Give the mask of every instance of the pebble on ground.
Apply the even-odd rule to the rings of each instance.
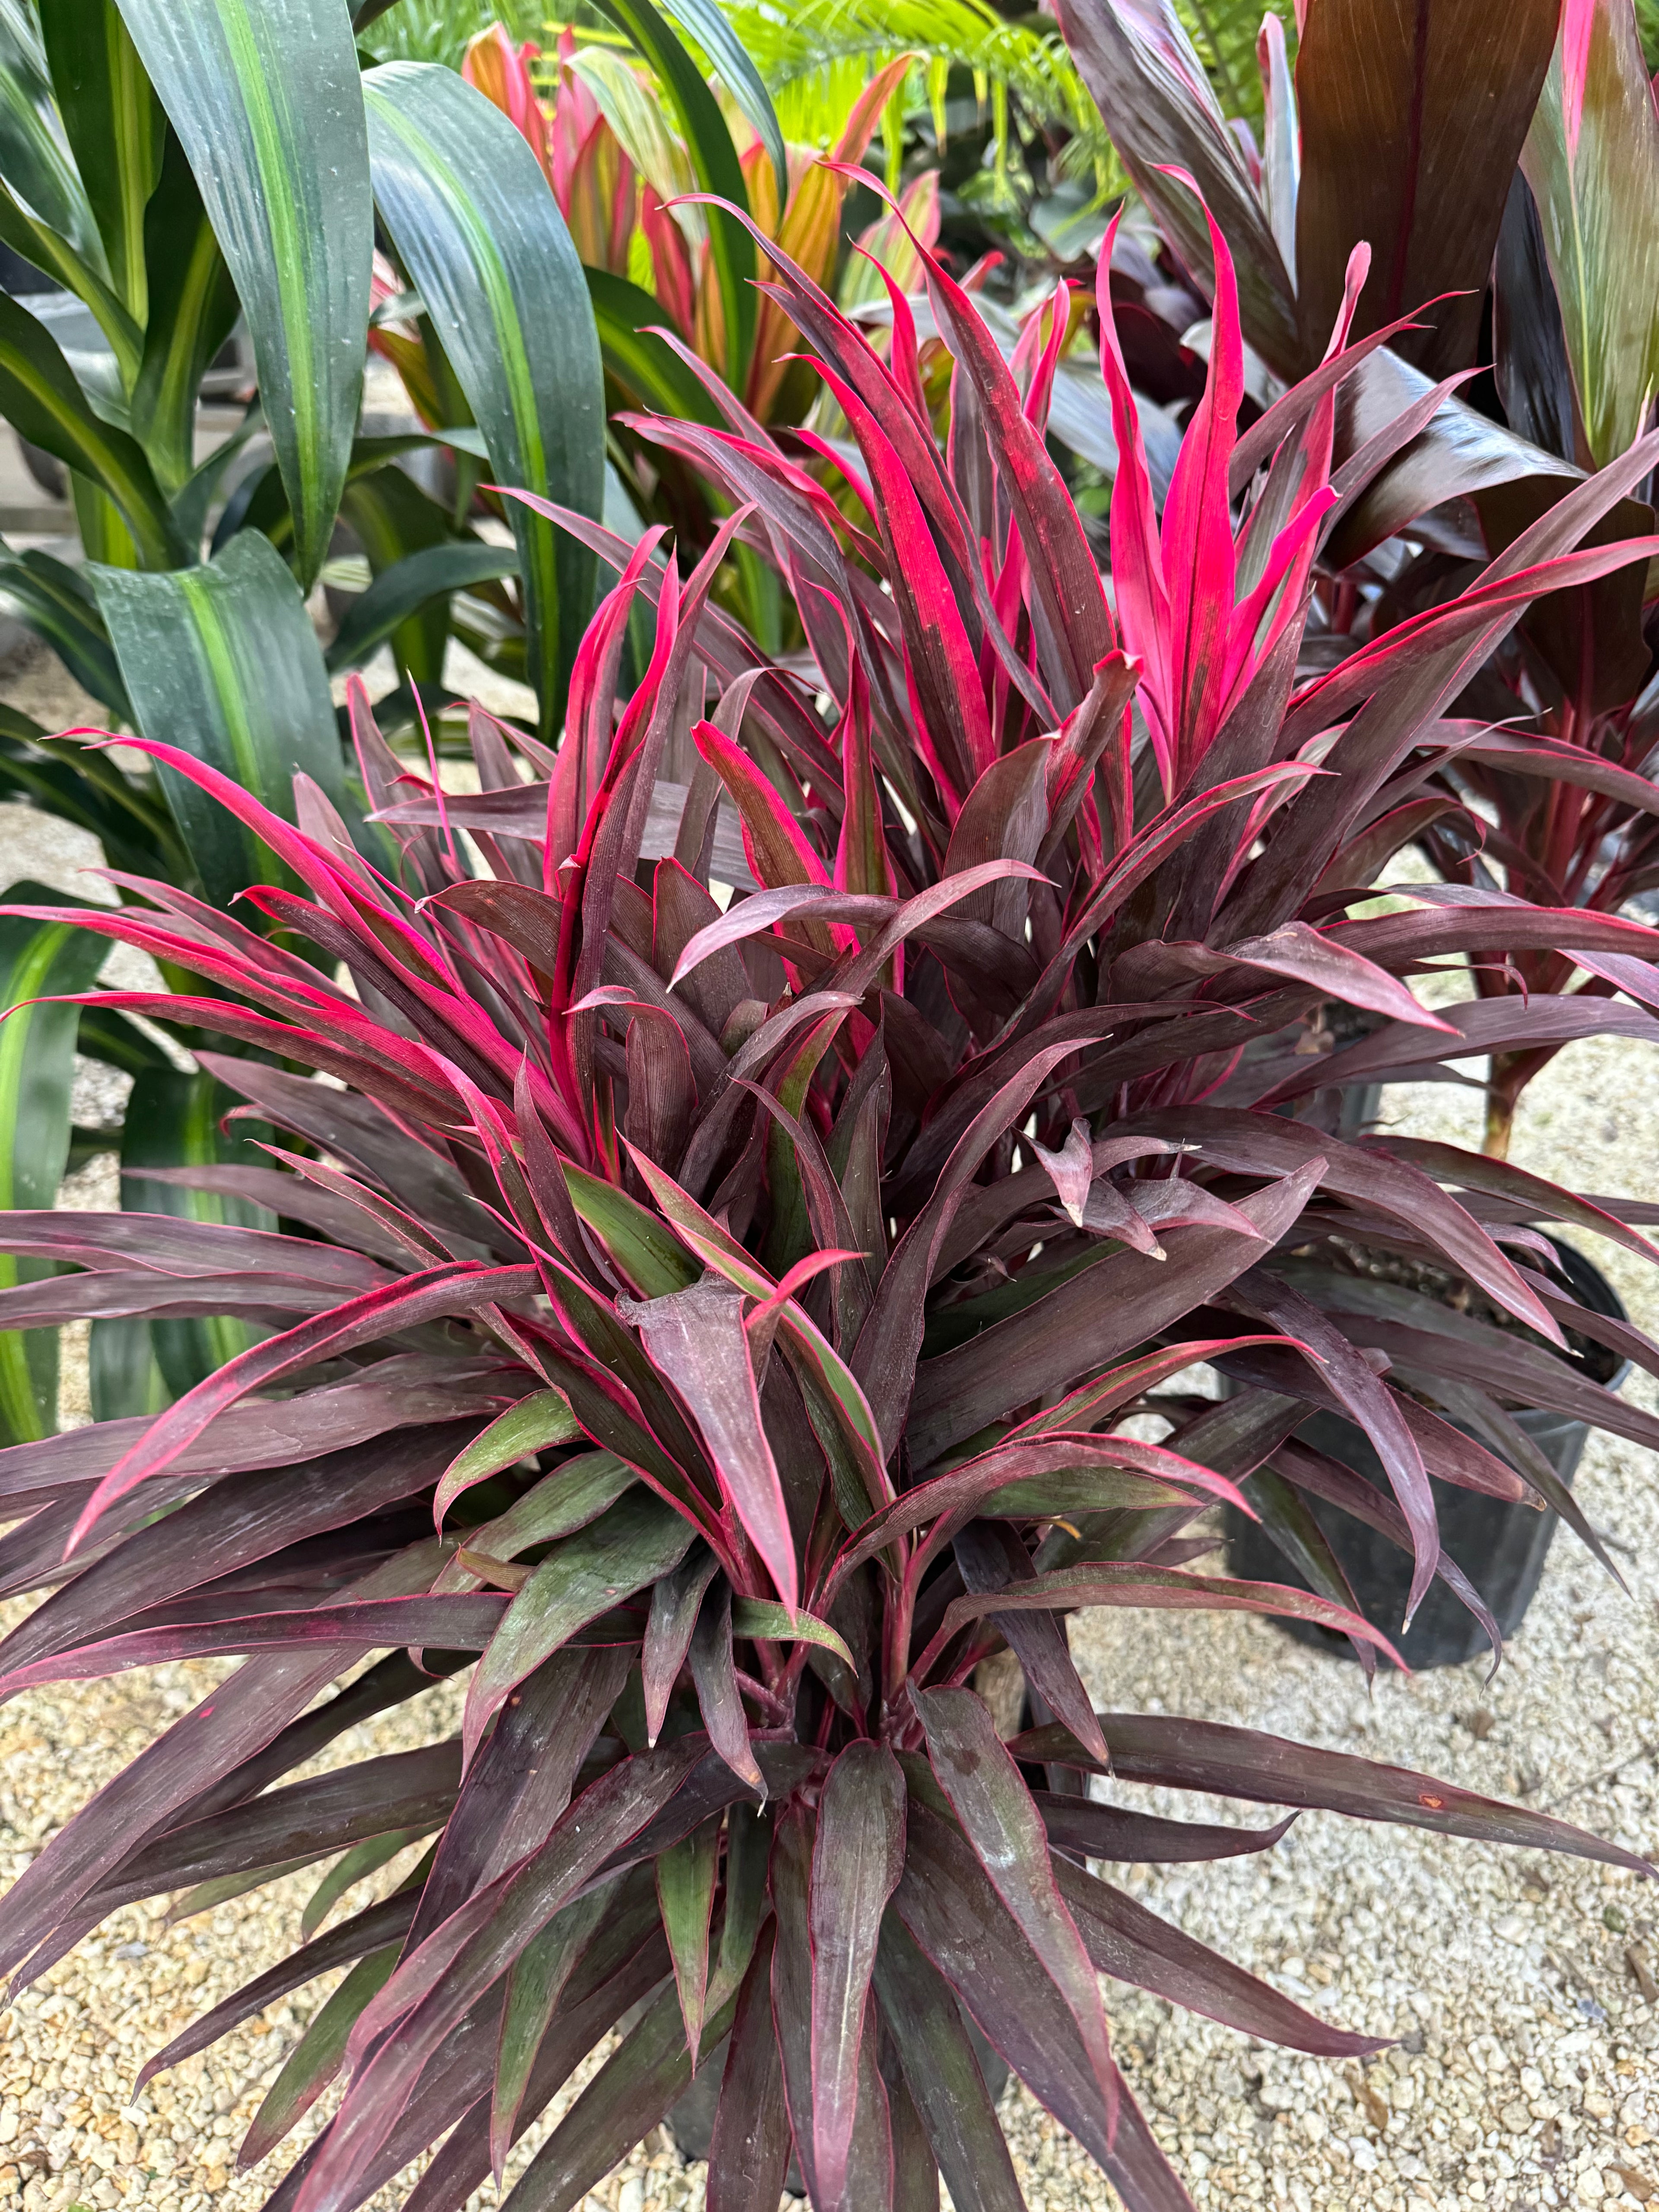
[[[1209,1866],[1117,1870],[1134,1897],[1338,2024],[1395,2041],[1363,2069],[1280,2051],[1109,1983],[1105,1987],[1119,2058],[1202,2212],[1257,2205],[1284,2212],[1504,2212],[1659,2203],[1659,1888],[1591,1863],[1310,1814],[1272,1853]],[[1622,1594],[1564,1531],[1526,1624],[1489,1686],[1481,1664],[1379,1681],[1369,1698],[1355,1666],[1306,1649],[1250,1616],[1090,1613],[1072,1623],[1073,1646],[1097,1707],[1208,1717],[1424,1770],[1462,1786],[1553,1811],[1650,1856],[1659,1852],[1659,1494],[1650,1454],[1602,1437],[1586,1454],[1577,1491],[1630,1584]],[[149,2212],[257,2212],[292,2152],[241,2174],[235,2148],[275,2072],[331,1988],[332,1977],[299,1992],[131,2098],[135,2074],[151,2051],[291,1947],[317,1869],[180,1921],[160,1901],[119,1913],[0,2016],[0,2199],[33,2212],[142,2204]],[[0,1880],[12,1880],[86,1798],[225,1671],[200,1664],[26,1693],[0,1713]],[[1652,1197],[1659,1138],[1659,1053],[1646,1045],[1593,1039],[1568,1047],[1526,1095],[1513,1148],[1516,1164],[1587,1190]],[[1030,2212],[1097,2212],[1118,2202],[1094,2165],[1018,2087],[1002,2108]],[[706,2176],[656,2133],[587,2198],[589,2212],[703,2212]],[[0,806],[5,878],[27,873],[88,896],[87,851],[62,826]],[[453,1730],[458,1692],[449,1685],[343,1740],[320,1765],[414,1746]],[[1440,1085],[1387,1094],[1388,1124],[1477,1146],[1479,1094]],[[1659,1334],[1659,1273],[1614,1248],[1583,1239],[1638,1322]],[[1177,1816],[1259,1822],[1268,1815],[1179,1793],[1140,1792],[1135,1802]],[[100,1156],[64,1189],[65,1204],[112,1203],[112,1156]],[[515,2155],[508,2182],[592,2072],[591,2060]],[[82,1119],[110,1121],[119,1109],[88,1072]],[[64,1413],[87,1416],[70,1359]],[[409,2176],[374,2199],[374,2212],[401,2205]],[[1626,1385],[1642,1404],[1659,1403],[1651,1377]],[[405,1869],[397,1860],[374,1879],[381,1894]],[[27,1607],[0,1607],[8,1628]]]

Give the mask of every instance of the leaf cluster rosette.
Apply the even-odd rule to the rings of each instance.
[[[363,787],[397,861],[301,776],[291,823],[187,753],[144,743],[281,862],[283,881],[249,893],[268,936],[165,883],[130,881],[122,908],[12,908],[11,922],[113,937],[199,979],[198,994],[87,994],[106,1013],[162,1016],[234,1044],[204,1061],[265,1140],[151,1179],[265,1208],[270,1227],[133,1212],[4,1213],[5,1324],[234,1320],[244,1347],[164,1407],[0,1452],[3,1589],[51,1592],[0,1648],[0,1690],[218,1654],[245,1662],[104,1788],[28,1867],[0,1908],[0,1966],[32,1979],[120,1905],[181,1891],[188,1910],[306,1865],[325,1869],[295,1950],[152,2059],[151,2073],[333,1967],[349,1970],[286,2062],[242,2150],[263,2158],[327,2091],[338,2105],[268,2201],[294,2212],[347,2212],[437,2142],[407,2204],[458,2208],[613,2029],[623,2035],[515,2182],[515,2212],[568,2212],[709,2067],[719,2069],[708,2203],[771,2209],[793,2162],[817,2208],[1021,2203],[972,2031],[1000,2054],[1138,2210],[1188,2203],[1113,2057],[1102,1974],[1310,2053],[1371,2050],[1135,1903],[1114,1869],[1270,1849],[1285,1830],[1180,1821],[1134,1802],[1157,1787],[1643,1863],[1565,1823],[1397,1769],[1206,1721],[1096,1711],[1067,1650],[1064,1616],[1082,1606],[1277,1613],[1341,1630],[1371,1667],[1394,1650],[1345,1584],[1323,1522],[1351,1513],[1412,1557],[1413,1606],[1438,1576],[1493,1633],[1476,1580],[1437,1540],[1442,1486],[1551,1505],[1599,1540],[1513,1416],[1541,1407],[1651,1444],[1659,1425],[1561,1356],[1568,1329],[1656,1369],[1648,1340],[1576,1303],[1536,1223],[1593,1231],[1651,1259],[1641,1206],[1584,1197],[1450,1146],[1340,1132],[1345,1092],[1529,1041],[1659,1028],[1628,1000],[1561,994],[1424,1006],[1411,978],[1528,932],[1650,974],[1659,937],[1618,917],[1486,902],[1376,908],[1424,782],[1460,738],[1446,705],[1534,601],[1652,550],[1583,543],[1651,460],[1647,447],[1577,484],[1461,592],[1297,684],[1316,556],[1341,499],[1331,468],[1353,282],[1326,363],[1239,440],[1242,343],[1220,233],[1209,381],[1158,520],[1107,298],[1102,307],[1119,447],[1109,598],[1042,436],[1065,315],[1042,319],[1011,367],[951,277],[917,246],[953,369],[948,436],[935,435],[903,294],[882,351],[772,246],[768,283],[845,414],[848,446],[781,443],[710,380],[722,427],[650,416],[635,428],[702,471],[728,513],[698,565],[552,511],[618,577],[577,651],[559,750],[473,714],[474,794],[413,778],[382,742],[361,684],[349,703]],[[806,650],[769,660],[710,594],[739,544],[793,602]],[[457,1734],[419,1751],[343,1758],[345,1732],[469,1669]],[[1201,1516],[1218,1499],[1257,1513],[1309,1589],[1207,1571]],[[1386,1491],[1295,1441],[1310,1410],[1339,1409],[1370,1434]],[[974,1683],[1005,1648],[1024,1672],[1034,1726],[1005,1742]],[[414,1845],[419,1862],[375,1902],[349,1894]],[[649,665],[621,681],[629,635],[644,629]]]

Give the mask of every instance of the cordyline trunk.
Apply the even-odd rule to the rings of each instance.
[[[0,1327],[234,1318],[261,1334],[163,1410],[0,1452],[5,1591],[52,1589],[0,1647],[0,1692],[211,1654],[247,1661],[53,1838],[0,1902],[0,1971],[37,1976],[120,1905],[326,1863],[294,1955],[181,2033],[149,2069],[173,2064],[325,1971],[349,1969],[273,2083],[243,2151],[263,2158],[339,2076],[340,2103],[267,2212],[353,2212],[440,2137],[408,2212],[457,2212],[618,2023],[633,2021],[517,2180],[512,2212],[569,2212],[683,2095],[696,2066],[718,2069],[710,2212],[775,2206],[793,2159],[817,2212],[1023,2207],[969,2026],[997,2049],[1137,2212],[1190,2208],[1113,2057],[1102,1974],[1318,2057],[1375,2051],[1146,1911],[1116,1869],[1268,1850],[1286,1824],[1222,1827],[1088,1796],[1091,1776],[1647,1864],[1562,1822],[1410,1772],[1216,1723],[1093,1710],[1063,1629],[1079,1607],[1255,1611],[1334,1627],[1373,1670],[1396,1627],[1363,1617],[1320,1516],[1352,1515],[1412,1561],[1412,1609],[1438,1579],[1498,1643],[1480,1591],[1438,1543],[1439,1486],[1552,1504],[1599,1551],[1582,1510],[1536,1452],[1501,1456],[1514,1407],[1541,1406],[1659,1448],[1659,1419],[1589,1382],[1552,1347],[1609,1330],[1553,1274],[1534,1223],[1577,1224],[1659,1260],[1631,1221],[1488,1158],[1392,1135],[1348,1144],[1302,1117],[1321,1095],[1603,1030],[1659,1042],[1659,1021],[1630,1003],[1554,988],[1426,1009],[1407,978],[1528,939],[1658,977],[1659,932],[1443,884],[1368,914],[1421,783],[1463,735],[1441,720],[1471,655],[1495,648],[1531,601],[1652,550],[1579,546],[1655,450],[1571,490],[1463,595],[1297,684],[1346,356],[1237,439],[1242,356],[1231,265],[1220,235],[1210,379],[1158,520],[1106,289],[1102,362],[1115,409],[1114,609],[1043,438],[1067,302],[1009,368],[962,289],[917,245],[954,385],[942,441],[903,294],[883,354],[769,241],[780,306],[811,346],[858,451],[781,443],[709,378],[725,426],[638,417],[634,429],[702,472],[729,514],[696,570],[540,503],[619,574],[578,652],[560,752],[473,712],[477,793],[450,798],[404,769],[354,685],[349,713],[374,824],[348,824],[301,778],[293,826],[184,753],[140,741],[253,832],[289,878],[249,896],[283,943],[155,881],[120,908],[13,908],[9,927],[99,932],[199,975],[203,994],[94,994],[102,1009],[173,1024],[277,1140],[143,1175],[263,1206],[302,1235],[154,1213],[0,1212],[0,1252],[76,1269],[0,1287]],[[355,1724],[470,1669],[451,1742],[292,1778]],[[711,596],[739,544],[794,607],[805,653],[772,663]],[[1219,1499],[1261,1518],[1296,1583],[1206,1572],[1201,1516]],[[1291,1440],[1313,1410],[1341,1411],[1370,1435],[1387,1490]],[[1044,1724],[1006,1741],[973,1682],[1012,1651]],[[394,1888],[337,1919],[335,1902],[385,1866],[389,1838],[425,1850]],[[1300,1049],[1332,1001],[1370,1018],[1334,1053]],[[616,698],[632,624],[655,631],[644,682]],[[1424,1271],[1469,1286],[1456,1316],[1411,1282]],[[1356,1251],[1406,1258],[1406,1282],[1356,1267]],[[1198,1362],[1229,1377],[1224,1401],[1191,1394]],[[663,767],[689,730],[689,787]]]

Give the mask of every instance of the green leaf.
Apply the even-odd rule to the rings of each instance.
[[[53,994],[84,991],[94,983],[108,950],[104,939],[70,925],[0,917],[0,1006],[16,1009],[0,1022],[0,1210],[54,1206],[68,1158],[70,1130],[70,1095],[80,1007],[29,1003]],[[0,1435],[8,1444],[49,1436],[57,1431],[58,1336],[55,1330],[0,1332]],[[0,1285],[7,1287],[57,1273],[52,1264],[0,1256]],[[8,902],[58,906],[85,904],[36,883],[10,885]]]
[[[252,341],[264,411],[295,519],[297,568],[308,586],[325,557],[359,409],[366,349],[374,225],[360,72],[347,11],[338,0],[119,0],[126,25],[188,157],[218,240],[234,275]]]
[[[385,568],[347,612],[327,655],[327,665],[335,672],[362,664],[381,644],[392,638],[398,664],[421,682],[441,681],[441,657],[436,668],[415,665],[413,652],[395,633],[414,627],[423,609],[446,606],[449,593],[472,585],[515,575],[520,567],[516,550],[477,542],[453,541],[422,548]]]
[[[520,1954],[508,1974],[491,2103],[491,2152],[498,2183],[536,2057],[566,1986],[605,1916],[616,1908],[616,1890],[606,1883],[562,1909]]]
[[[605,370],[629,394],[650,410],[715,425],[719,419],[711,398],[692,370],[653,330],[665,320],[662,303],[626,278],[608,271],[585,266],[584,272],[597,327]]]
[[[322,1880],[302,1911],[300,1926],[301,1938],[308,1942],[325,1922],[336,1902],[351,1888],[383,1867],[407,1846],[431,1831],[425,1826],[392,1831],[383,1836],[368,1838],[342,1854]]]
[[[655,1869],[660,1913],[672,1957],[688,2048],[694,2055],[699,2051],[708,1986],[710,1923],[719,1865],[721,1817],[717,1815],[658,1856]]]
[[[204,372],[233,329],[239,309],[235,287],[186,157],[176,135],[167,135],[160,179],[145,212],[144,246],[148,261],[148,314],[143,354],[131,400],[131,422],[165,489],[175,499],[175,519],[181,534],[193,547],[199,543],[206,501],[179,502],[176,497],[195,477],[194,431],[197,399]],[[234,439],[212,459],[216,463],[233,454],[240,441]]]
[[[0,411],[22,435],[103,487],[120,510],[143,558],[149,567],[167,568],[187,557],[146,455],[131,435],[95,414],[56,340],[42,323],[12,299],[0,293]]]
[[[0,599],[55,651],[74,679],[122,720],[131,720],[131,710],[102,617],[82,578],[62,562],[33,548],[21,555],[0,550]]]
[[[1659,115],[1656,115],[1633,14],[1624,0],[1576,0],[1563,12],[1563,26],[1521,158],[1536,204],[1558,299],[1589,465],[1601,467],[1627,449],[1644,425],[1659,370]],[[1589,17],[1577,99],[1564,76],[1564,45]]]
[[[64,141],[56,111],[45,57],[33,19],[20,0],[9,0],[0,10],[0,170],[47,228],[60,234],[77,252],[97,253],[99,239],[86,193]]]
[[[564,1540],[536,1570],[528,1585],[514,1598],[475,1672],[467,1698],[462,1733],[470,1754],[491,1717],[517,1685],[582,1627],[667,1572],[688,1550],[695,1531],[690,1522],[652,1492],[635,1487],[593,1522]]]
[[[145,210],[161,176],[165,119],[114,0],[51,0],[40,15],[46,50],[59,112],[103,246],[112,291],[141,327],[147,321],[148,297]]]
[[[775,178],[778,207],[781,212],[788,199],[787,156],[783,137],[770,94],[749,52],[730,23],[712,0],[663,0],[664,9],[702,51],[767,149]]]
[[[532,1394],[497,1418],[452,1462],[441,1478],[434,1501],[434,1518],[441,1523],[450,1503],[464,1492],[542,1449],[576,1441],[581,1432],[562,1394],[551,1389]]]
[[[733,1601],[732,1623],[733,1634],[765,1641],[796,1641],[818,1645],[840,1657],[856,1674],[857,1668],[851,1652],[841,1636],[826,1623],[801,1609],[791,1614],[784,1606],[773,1601],[738,1596]]]
[[[634,1285],[640,1297],[650,1298],[671,1294],[695,1284],[700,1272],[669,1227],[617,1186],[564,1161],[563,1171],[572,1202],[580,1220],[600,1241],[607,1255]]]
[[[457,76],[436,65],[396,63],[372,70],[365,78],[376,202],[399,257],[419,292],[486,443],[497,483],[532,491],[597,519],[604,489],[604,392],[599,342],[580,264],[547,180],[528,145],[500,110]],[[550,742],[561,728],[569,673],[594,593],[592,556],[516,500],[509,503],[523,577],[531,676],[539,692],[542,735]]]
[[[228,1134],[219,1125],[242,1101],[208,1073],[186,1074],[171,1067],[153,1069],[138,1075],[128,1102],[121,1138],[122,1203],[126,1209],[207,1223],[276,1231],[276,1215],[247,1200],[147,1179],[143,1169],[247,1163],[260,1157],[250,1150],[255,1139],[270,1140],[269,1127],[238,1123]],[[92,1328],[95,1343],[106,1332],[129,1332],[150,1342],[166,1395],[162,1402],[182,1395],[220,1366],[270,1332],[232,1316],[204,1319],[95,1321]],[[122,1410],[152,1410],[145,1404]]]
[[[596,0],[605,15],[628,35],[652,68],[676,110],[701,191],[714,195],[745,213],[749,211],[747,188],[732,138],[715,99],[685,49],[648,0]],[[704,209],[708,228],[710,258],[720,295],[726,342],[723,374],[734,389],[743,389],[755,336],[756,303],[752,286],[757,267],[753,240],[735,216],[721,206]]]
[[[371,568],[372,585],[348,611],[341,629],[328,659],[331,669],[351,665],[390,638],[400,675],[405,682],[441,685],[450,628],[449,593],[461,583],[516,571],[516,561],[510,550],[478,548],[475,540],[458,541],[475,556],[482,549],[495,556],[495,565],[477,576],[459,576],[453,586],[433,575],[430,563],[409,571],[381,588],[381,580],[412,559],[458,550],[457,532],[448,512],[402,470],[390,465],[358,469],[356,450],[342,507],[343,518],[358,537]]]
[[[293,820],[292,777],[297,769],[308,773],[337,806],[343,803],[340,743],[322,653],[293,577],[268,540],[245,531],[210,566],[153,576],[105,568],[94,580],[141,732],[191,752],[240,784],[272,811]],[[222,905],[252,882],[275,880],[276,861],[252,835],[198,787],[163,767],[161,783],[211,898]]]
[[[351,2028],[363,2010],[390,1978],[398,1959],[400,1946],[393,1942],[358,1960],[309,2024],[264,2100],[240,2148],[240,2160],[245,2165],[258,2161],[284,2136],[327,2087],[340,2068]]]

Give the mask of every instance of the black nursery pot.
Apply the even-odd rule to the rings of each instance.
[[[1365,1616],[1389,1634],[1409,1667],[1419,1668],[1459,1664],[1488,1650],[1484,1632],[1456,1597],[1437,1578],[1407,1632],[1398,1632],[1411,1585],[1412,1556],[1346,1515],[1334,1511],[1319,1517]],[[1439,1483],[1435,1494],[1443,1547],[1469,1576],[1507,1638],[1518,1628],[1537,1589],[1558,1522],[1557,1514]],[[1309,1446],[1352,1469],[1385,1492],[1389,1488],[1381,1462],[1362,1430],[1339,1415],[1321,1412],[1311,1416],[1297,1432]],[[1229,1571],[1238,1578],[1307,1585],[1258,1525],[1231,1507],[1225,1508]],[[1514,1418],[1568,1485],[1573,1480],[1589,1433],[1587,1423],[1547,1412],[1522,1410]],[[1620,1320],[1628,1318],[1616,1294],[1598,1269],[1573,1249],[1552,1238],[1573,1296],[1591,1310]],[[1275,1625],[1297,1639],[1350,1658],[1356,1655],[1348,1639],[1316,1624],[1279,1619]],[[1609,1352],[1594,1378],[1616,1388],[1629,1369]]]

